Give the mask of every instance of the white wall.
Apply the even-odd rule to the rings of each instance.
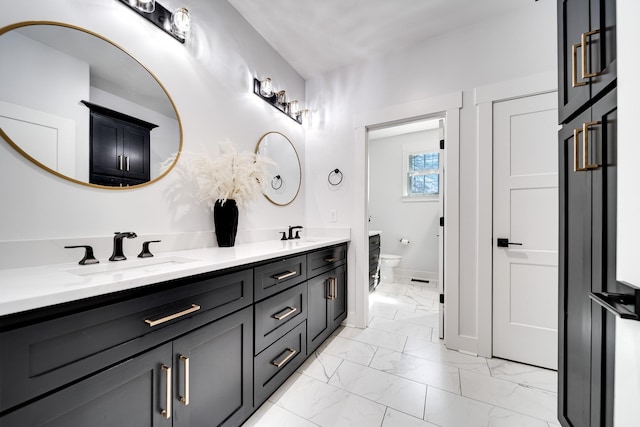
[[[640,237],[640,229],[637,223],[637,213],[640,205],[637,188],[640,176],[635,159],[640,155],[637,140],[637,101],[640,96],[640,83],[637,78],[637,71],[640,66],[640,59],[637,54],[637,45],[640,38],[640,28],[637,23],[640,18],[640,4],[635,0],[617,0],[617,10],[618,112],[618,194],[617,279],[626,281],[640,287],[640,267],[638,263],[638,253],[637,242]],[[640,401],[640,322],[636,321],[616,319],[616,345],[614,407],[614,426],[619,427],[634,427],[640,425],[640,417],[637,406]]]
[[[162,3],[168,8],[188,7],[194,20],[193,37],[183,45],[164,33],[117,1],[91,0],[69,0],[62,2],[33,0],[28,3],[14,2],[4,5],[0,20],[0,27],[22,21],[45,20],[64,22],[88,29],[104,36],[125,49],[155,74],[173,98],[182,121],[184,149],[194,151],[205,145],[210,152],[217,153],[217,143],[228,138],[241,150],[253,151],[259,138],[268,131],[281,131],[294,143],[304,165],[305,153],[303,128],[252,94],[252,78],[270,76],[278,87],[284,88],[304,105],[304,81],[248,24],[227,1],[170,0]],[[110,237],[115,230],[134,230],[139,236],[210,231],[213,227],[210,212],[183,193],[175,192],[176,172],[154,184],[131,190],[106,190],[77,185],[44,172],[23,158],[7,144],[0,142],[0,253],[19,258],[18,249],[28,247],[24,242],[33,240],[44,241],[65,237],[79,244],[91,237]],[[239,240],[243,231],[286,226],[295,223],[304,223],[304,187],[298,199],[286,207],[277,207],[261,197],[240,214]],[[165,245],[158,245],[158,251],[169,250]],[[55,253],[65,251],[56,246]],[[96,253],[100,258],[110,254]],[[2,62],[12,61],[5,57]]]
[[[381,252],[403,256],[397,270],[405,270],[398,275],[409,275],[415,278],[437,280],[438,262],[439,203],[437,197],[432,201],[405,201],[402,196],[404,176],[403,171],[403,144],[420,144],[427,151],[439,151],[439,130],[431,130],[377,139],[369,139],[369,215],[371,219],[369,229],[382,231],[381,240]],[[398,241],[402,238],[410,239],[410,244],[404,245]]]
[[[315,114],[314,127],[307,131],[306,156],[314,161],[307,164],[306,174],[314,179],[307,180],[306,223],[329,226],[329,210],[336,210],[339,224],[356,226],[357,219],[352,219],[349,214],[363,200],[353,200],[354,189],[365,185],[364,176],[354,176],[357,163],[366,159],[354,159],[354,116],[396,105],[430,98],[459,91],[463,91],[463,105],[460,116],[460,225],[459,308],[458,331],[450,331],[448,343],[468,351],[477,352],[478,316],[477,265],[476,241],[478,204],[477,193],[477,125],[472,88],[557,69],[556,48],[556,3],[551,0],[530,3],[518,12],[501,16],[442,36],[416,46],[399,46],[395,52],[343,69],[307,80],[307,100]],[[327,187],[325,177],[329,170],[337,167],[345,172],[345,182],[338,192]],[[366,256],[366,247],[352,244],[355,259]],[[350,304],[350,314],[358,308]],[[364,221],[359,226],[366,227]]]

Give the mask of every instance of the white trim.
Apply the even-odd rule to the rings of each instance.
[[[355,186],[354,197],[352,240],[349,253],[350,265],[355,266],[349,270],[349,282],[355,284],[355,312],[350,313],[349,323],[362,328],[366,327],[368,320],[368,270],[369,266],[367,221],[368,215],[368,147],[367,134],[369,129],[406,121],[444,115],[446,122],[445,131],[444,170],[446,174],[446,183],[444,187],[445,205],[445,300],[446,304],[445,331],[445,343],[455,348],[459,340],[458,298],[459,292],[459,168],[460,107],[462,109],[462,92],[453,93],[410,103],[392,106],[384,109],[365,113],[354,117],[355,138],[354,161],[355,180],[364,184]]]
[[[492,357],[492,291],[493,215],[493,104],[500,101],[557,91],[557,77],[555,71],[545,73],[476,88],[475,93],[477,120],[477,150],[478,154],[477,177],[478,213],[477,222],[477,281],[476,286],[478,290],[478,325],[477,350],[479,355],[486,357]]]

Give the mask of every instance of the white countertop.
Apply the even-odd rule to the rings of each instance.
[[[160,253],[152,258],[141,259],[134,256],[124,261],[112,262],[102,258],[98,264],[84,266],[72,263],[0,270],[0,316],[134,288],[175,279],[295,254],[349,241],[347,237],[325,237],[317,238],[309,237],[299,240],[282,241],[276,240],[242,244],[229,248],[221,248],[217,247]]]

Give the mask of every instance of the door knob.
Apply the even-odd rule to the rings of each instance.
[[[500,247],[509,247],[509,245],[516,245],[521,246],[524,244],[520,243],[511,242],[510,243],[508,238],[497,238],[497,246]]]

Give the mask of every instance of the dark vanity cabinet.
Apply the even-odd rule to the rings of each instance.
[[[616,261],[616,137],[617,108],[616,93],[615,0],[558,0],[559,54],[559,121],[562,127],[559,133],[559,202],[560,210],[559,233],[559,320],[558,417],[562,426],[613,426],[613,391],[616,311],[612,307],[616,305],[600,297],[626,292],[615,279]],[[583,78],[583,57],[586,72]]]
[[[83,101],[91,109],[90,120],[90,183],[109,186],[127,186],[141,184],[150,181],[150,131],[158,126],[147,122],[100,106]]]
[[[380,234],[376,234],[369,237],[369,290],[372,291],[378,286],[380,277],[380,251],[381,238]]]
[[[313,278],[324,282],[323,303],[330,301],[332,308],[323,308],[329,321],[321,339],[328,337],[346,315],[346,253],[346,244],[302,254],[156,284],[144,287],[2,317],[0,324],[0,427],[53,426],[67,427],[222,426],[240,426],[307,358],[309,306],[324,306],[310,296],[308,279],[310,259],[321,274]],[[339,286],[331,288],[331,277],[339,277]],[[330,261],[318,262],[319,256]]]

